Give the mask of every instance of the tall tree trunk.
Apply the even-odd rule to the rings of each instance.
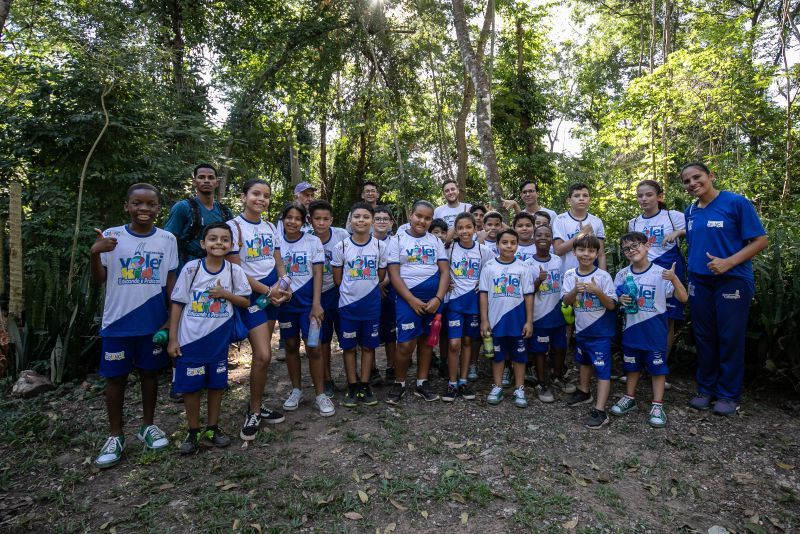
[[[289,152],[290,164],[291,183],[293,186],[298,184],[301,180],[301,172],[300,168],[297,144],[295,136],[295,129],[293,123],[287,133],[287,143]]]
[[[649,73],[652,78],[655,66],[654,62],[656,42],[656,31],[657,21],[656,16],[657,0],[651,0],[651,34],[649,54]],[[651,115],[650,124],[650,141],[651,167],[652,179],[657,181],[655,134],[656,124],[655,120]]]
[[[368,95],[364,103],[362,114],[362,126],[359,135],[359,155],[354,178],[351,188],[351,201],[356,202],[359,198],[359,194],[363,187],[363,183],[367,168],[367,157],[369,142],[369,122],[371,110],[371,95]],[[373,78],[371,73],[370,78],[370,84]]]
[[[787,55],[787,47],[788,33],[792,23],[789,4],[789,0],[783,0],[781,28],[781,52],[783,59],[784,74],[786,85],[785,136],[786,134],[784,163],[785,167],[784,174],[784,180],[781,197],[781,203],[785,206],[787,205],[791,194],[791,164],[793,150],[792,135],[792,107],[794,98],[791,93],[793,77],[790,64]]]
[[[450,145],[446,135],[442,116],[443,114],[440,93],[439,91],[433,55],[429,47],[428,52],[428,57],[436,105],[437,146],[438,147],[440,164],[445,174],[446,178],[453,179],[452,170],[452,164],[447,146]]]
[[[670,174],[669,169],[669,150],[667,130],[667,122],[671,106],[668,98],[666,104],[666,108],[665,112],[661,114],[662,160],[663,185],[665,192],[669,182],[668,178]],[[671,48],[672,34],[672,26],[671,22],[673,13],[673,0],[664,0],[663,42],[663,65],[667,64]]]
[[[323,109],[319,123],[320,147],[320,154],[319,169],[322,197],[330,201],[333,197],[335,181],[329,182],[327,167],[327,111]]]
[[[13,0],[0,0],[0,38],[2,38],[2,35],[8,15],[10,11],[11,3],[12,5]]]
[[[182,35],[183,17],[181,0],[169,0],[168,5],[165,6],[169,14],[172,32],[171,38],[169,42],[171,53],[171,57],[173,72],[173,80],[179,104],[183,102],[185,91],[184,66],[184,53],[185,43]]]
[[[456,123],[455,130],[457,157],[457,180],[462,196],[466,191],[466,181],[468,169],[468,149],[466,133],[466,123],[472,108],[474,96],[474,86],[469,72],[465,66],[464,73],[464,88],[461,108]],[[492,26],[493,9],[488,5],[477,44],[476,57],[478,63],[482,64],[485,48]]]
[[[492,134],[490,103],[491,99],[490,88],[488,80],[472,46],[469,33],[464,6],[464,0],[452,0],[452,10],[460,54],[475,87],[477,100],[476,104],[477,126],[479,140],[486,177],[489,196],[498,208],[502,209],[503,198]],[[493,12],[494,0],[489,0],[488,12]]]
[[[516,39],[516,44],[517,94],[520,95],[523,89],[524,79],[524,33],[523,22],[521,18],[517,18],[515,35]],[[525,154],[530,157],[535,153],[535,139],[531,132],[532,120],[529,111],[523,106],[520,111],[520,126],[522,135],[525,142]],[[536,180],[536,173],[534,167],[528,162],[522,170],[524,176],[526,180]]]

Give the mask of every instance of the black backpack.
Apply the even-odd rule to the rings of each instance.
[[[190,208],[191,216],[191,224],[185,238],[179,241],[179,250],[182,257],[187,257],[186,247],[188,243],[197,239],[201,234],[203,227],[201,220],[199,201],[193,196],[186,199]],[[225,222],[233,218],[231,210],[226,206],[215,200],[214,203],[214,208],[218,208],[222,214]]]

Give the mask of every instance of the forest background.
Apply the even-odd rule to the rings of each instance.
[[[393,206],[401,222],[412,200],[423,198],[438,202],[441,181],[456,178],[466,199],[487,201],[516,196],[522,180],[537,180],[543,205],[563,212],[567,184],[581,180],[593,188],[592,210],[606,222],[610,257],[615,268],[621,262],[615,240],[636,212],[635,183],[648,177],[665,185],[668,206],[682,210],[688,202],[677,173],[683,163],[701,158],[719,175],[718,185],[753,199],[770,234],[770,248],[755,259],[757,291],[748,332],[749,375],[800,388],[799,324],[800,256],[797,191],[799,0],[575,0],[568,2],[394,0],[0,0],[0,233],[0,297],[3,309],[0,342],[6,352],[4,390],[20,370],[33,366],[58,381],[80,376],[94,365],[102,294],[86,270],[94,228],[124,223],[123,196],[129,184],[145,181],[161,188],[164,211],[190,193],[190,172],[196,162],[209,161],[219,165],[224,201],[236,208],[240,183],[257,176],[273,184],[272,219],[300,179],[318,184],[320,196],[333,202],[339,222],[367,179],[381,184],[382,202]],[[679,355],[690,362],[693,350],[689,322],[678,340]]]

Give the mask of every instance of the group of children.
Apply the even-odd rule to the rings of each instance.
[[[610,391],[611,355],[618,305],[627,308],[622,339],[627,393],[610,408],[618,416],[635,408],[636,387],[642,368],[652,376],[653,398],[649,421],[654,428],[666,425],[663,397],[673,319],[681,318],[687,297],[675,241],[685,233],[684,214],[663,209],[663,193],[656,182],[644,181],[636,188],[642,215],[633,220],[619,243],[629,264],[613,278],[606,270],[603,221],[588,212],[590,194],[586,184],[572,184],[567,197],[568,211],[556,216],[550,210],[519,211],[507,227],[500,212],[459,202],[457,184],[448,180],[442,189],[449,204],[438,208],[421,199],[413,204],[407,223],[394,234],[391,210],[363,202],[353,204],[348,217],[349,232],[332,226],[333,207],[325,201],[289,204],[282,210],[278,226],[261,219],[270,204],[271,188],[263,179],[245,182],[241,197],[244,212],[226,223],[213,223],[203,228],[201,243],[205,257],[187,262],[179,272],[175,236],[154,226],[160,207],[157,190],[149,184],[134,184],[128,191],[125,204],[131,223],[101,232],[91,250],[92,278],[106,284],[100,372],[107,380],[107,401],[111,433],[95,462],[100,468],[118,464],[125,445],[122,410],[126,377],[135,367],[140,371],[144,416],[137,437],[152,451],[168,447],[168,437],[153,421],[158,370],[167,365],[167,354],[174,359],[173,388],[183,396],[189,430],[178,450],[185,455],[196,451],[202,441],[222,448],[232,441],[218,426],[222,394],[227,385],[227,357],[230,342],[248,337],[253,351],[249,405],[240,434],[241,440],[254,440],[262,422],[273,424],[284,421],[284,415],[261,404],[271,355],[270,341],[277,320],[292,388],[282,407],[286,411],[296,410],[302,400],[300,343],[303,339],[319,415],[335,414],[330,368],[330,343],[335,332],[343,352],[347,386],[343,406],[374,406],[378,402],[369,382],[375,371],[375,348],[384,343],[387,355],[385,402],[398,405],[405,394],[408,369],[415,351],[418,365],[412,394],[430,402],[440,399],[427,380],[437,336],[442,338],[442,356],[447,358],[448,383],[441,400],[475,399],[476,360],[481,349],[492,361],[492,386],[485,400],[491,405],[502,403],[505,388],[513,384],[513,403],[526,408],[525,375],[536,383],[536,395],[542,402],[554,402],[553,387],[562,390],[570,407],[594,402],[585,424],[594,429],[609,423],[606,408]],[[565,378],[565,354],[573,329],[580,375],[577,387]],[[200,429],[201,390],[207,389],[207,425]],[[592,373],[598,379],[596,396],[589,390]],[[639,292],[632,296],[627,289],[631,280]],[[168,329],[166,348],[158,335]]]

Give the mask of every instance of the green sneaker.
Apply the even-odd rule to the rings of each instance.
[[[662,428],[666,426],[667,421],[667,417],[663,407],[663,404],[659,403],[653,403],[651,407],[649,419],[649,423],[652,427],[657,428]]]
[[[636,407],[636,400],[624,394],[610,409],[611,414],[617,416],[621,416],[635,409]]]
[[[152,424],[153,425],[143,425],[141,426],[137,435],[137,439],[143,443],[147,449],[155,451],[168,447],[169,441],[165,433],[156,425]]]
[[[486,402],[491,405],[496,405],[500,403],[503,399],[503,392],[502,387],[498,387],[497,385],[493,385],[492,389],[487,397]]]
[[[94,462],[95,466],[102,469],[109,468],[119,463],[121,459],[125,445],[124,436],[110,436],[108,438]]]

